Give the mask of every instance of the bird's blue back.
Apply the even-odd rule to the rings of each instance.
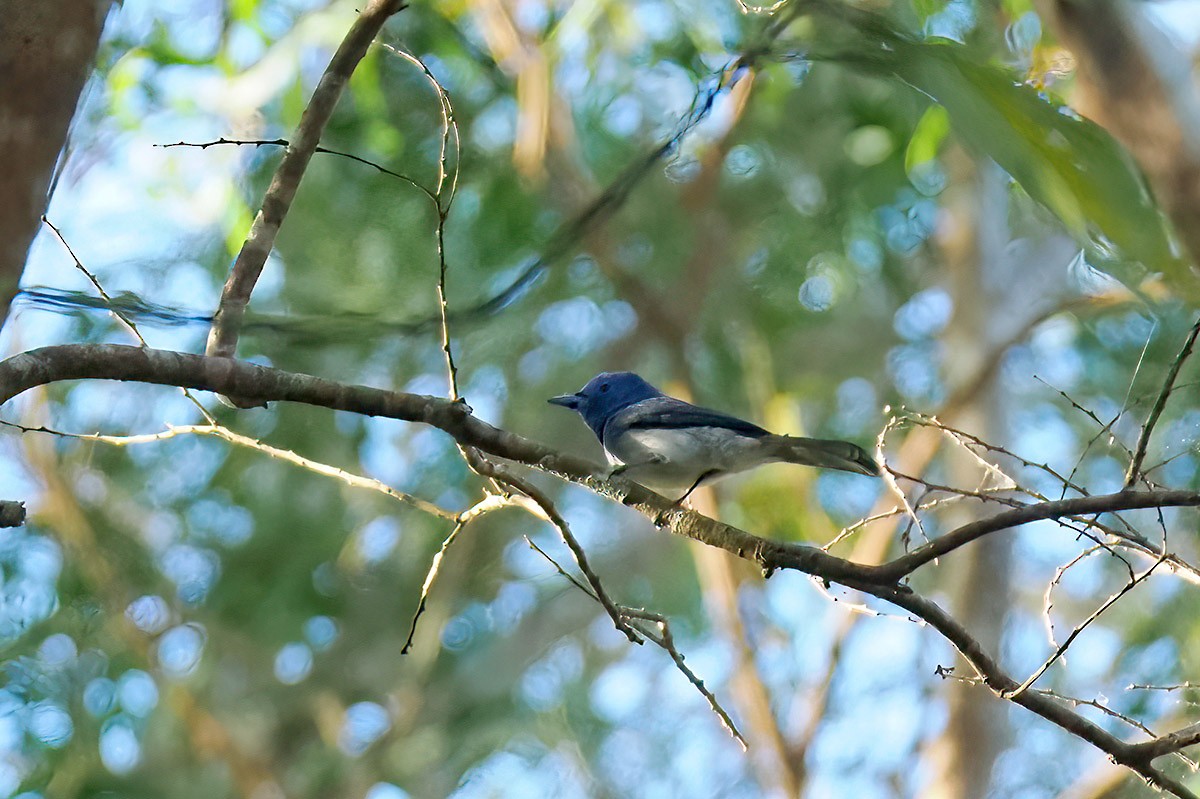
[[[698,406],[667,396],[637,375],[629,372],[599,374],[577,393],[580,403],[577,409],[601,442],[606,441],[606,435],[623,434],[627,429],[712,427],[728,429],[742,435],[757,437],[768,434],[766,430],[739,418]],[[619,416],[620,431],[606,430],[606,426]],[[635,405],[628,413],[621,413]]]

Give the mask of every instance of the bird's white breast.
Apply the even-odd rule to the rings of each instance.
[[[711,427],[687,428],[645,428],[629,430],[605,445],[610,457],[629,466],[627,476],[649,487],[662,489],[689,488],[705,472],[733,473],[761,464],[761,441],[726,429]]]

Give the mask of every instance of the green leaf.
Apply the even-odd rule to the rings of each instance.
[[[836,54],[831,57],[873,72],[893,75],[934,100],[945,110],[953,130],[969,148],[996,161],[1033,198],[1057,216],[1073,236],[1089,251],[1089,261],[1133,287],[1148,273],[1162,272],[1177,291],[1193,294],[1195,281],[1173,247],[1165,218],[1153,200],[1132,158],[1106,131],[1063,106],[1053,104],[1029,86],[1019,83],[1007,69],[980,61],[964,46],[948,42],[928,43],[915,41],[890,30],[886,21],[873,15],[841,12],[841,19],[852,21],[867,49]],[[938,121],[932,110],[922,119],[906,157],[906,165],[919,164],[935,144]]]
[[[931,105],[918,122],[914,130],[905,154],[905,170],[911,173],[914,168],[935,159],[950,129],[950,120],[946,109],[940,105]]]
[[[943,10],[947,4],[946,0],[912,0],[912,6],[914,11],[922,21]]]

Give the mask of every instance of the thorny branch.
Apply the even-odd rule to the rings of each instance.
[[[1197,338],[1200,334],[1200,318],[1194,324],[1180,351],[1169,369],[1160,392],[1142,428],[1130,463],[1126,474],[1125,483],[1126,488],[1133,486],[1139,477],[1151,435],[1163,411],[1172,391],[1180,370],[1192,352]]]

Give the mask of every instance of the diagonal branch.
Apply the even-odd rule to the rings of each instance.
[[[1048,695],[1037,691],[1016,692],[1017,683],[964,627],[933,601],[910,592],[906,593],[886,588],[865,588],[866,592],[907,610],[923,620],[948,640],[975,670],[985,685],[995,694],[1027,709],[1109,754],[1113,761],[1132,770],[1152,785],[1183,799],[1197,799],[1197,795],[1180,782],[1152,765],[1152,758],[1177,750],[1159,742],[1169,739],[1170,735],[1142,744],[1127,743]],[[1181,732],[1190,732],[1190,743],[1200,742],[1200,724]],[[1158,744],[1163,750],[1156,753],[1151,744]]]
[[[1147,508],[1197,506],[1200,494],[1184,490],[1144,490],[1124,489],[1116,493],[1038,502],[997,513],[992,516],[965,524],[922,546],[879,567],[880,578],[888,577],[897,580],[944,555],[988,534],[1037,521]]]
[[[737,727],[732,718],[719,702],[715,695],[686,663],[683,655],[676,646],[667,618],[660,614],[640,609],[621,607],[620,612],[623,619],[629,619],[629,623],[638,633],[668,652],[677,668],[706,700],[725,728],[745,752],[749,747],[748,743]],[[590,587],[568,572],[529,537],[524,536],[526,543],[544,558],[566,579],[594,600],[600,601]],[[643,622],[652,623],[658,630],[657,634]]]
[[[1140,432],[1133,456],[1126,474],[1125,487],[1130,488],[1138,479],[1147,450],[1150,437],[1165,407],[1181,368],[1190,355],[1200,332],[1200,318],[1193,326],[1180,351],[1173,362],[1164,381],[1163,386]]]
[[[225,284],[206,348],[208,355],[230,357],[235,354],[242,316],[310,160],[316,150],[323,131],[351,75],[386,20],[405,6],[403,0],[371,0],[349,30],[321,78],[264,195],[263,202]]]
[[[1130,748],[1135,755],[1144,759],[1148,762],[1161,756],[1179,751],[1187,747],[1200,744],[1200,722],[1186,726],[1177,731],[1146,742],[1131,745]]]
[[[1118,591],[1112,595],[1081,623],[1076,626],[1062,643],[1058,645],[1049,658],[1020,685],[1003,695],[1007,699],[1013,699],[1025,692],[1057,661],[1062,657],[1079,634],[1124,596],[1152,574],[1166,559],[1165,555],[1156,560],[1148,569],[1141,574],[1133,577]]]
[[[571,531],[568,523],[545,493],[531,483],[501,466],[481,458],[478,463],[471,463],[475,471],[517,491],[531,500],[538,514],[554,526],[563,542],[571,552],[576,564],[585,577],[593,595],[612,619],[617,629],[625,635],[631,643],[642,644],[641,639],[629,625],[618,607],[609,596],[599,577],[591,567],[584,549]]]

